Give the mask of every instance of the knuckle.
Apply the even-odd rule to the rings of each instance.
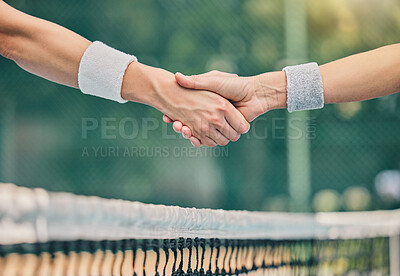
[[[240,124],[239,129],[239,131],[240,133],[244,133],[248,132],[249,128],[249,125],[247,124]]]
[[[214,115],[212,117],[211,115],[210,122],[210,123],[214,125],[215,126],[221,127],[223,124],[221,119],[220,116]]]
[[[241,135],[237,133],[233,135],[232,140],[233,141],[235,142],[239,140],[240,136]]]
[[[221,146],[224,146],[228,145],[229,141],[230,140],[225,140],[220,143]]]
[[[204,124],[202,124],[199,129],[202,134],[208,134],[210,129],[208,125]]]
[[[228,109],[229,105],[227,101],[221,98],[222,99],[218,99],[216,100],[217,110],[224,111],[226,111]]]
[[[199,116],[200,117],[195,118],[193,124],[194,128],[199,130],[203,129],[201,128],[204,127],[205,123],[205,119],[204,118]]]
[[[215,147],[216,145],[214,142],[209,139],[207,139],[205,143],[206,146],[211,147]]]

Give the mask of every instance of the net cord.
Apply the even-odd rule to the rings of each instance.
[[[189,238],[252,239],[292,240],[303,239],[348,239],[398,235],[400,231],[400,210],[362,212],[305,214],[233,211],[187,208],[172,206],[157,205],[95,197],[79,196],[68,193],[54,193],[39,189],[31,189],[19,187],[12,184],[0,184],[0,244],[30,243],[60,240],[64,241],[73,240],[100,240],[145,239],[175,239],[181,237]]]

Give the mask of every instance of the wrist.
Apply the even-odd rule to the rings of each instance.
[[[155,79],[151,77],[151,71],[152,67],[143,64],[138,62],[132,62],[128,67],[125,73],[123,80],[121,91],[121,97],[124,99],[129,101],[141,103],[152,106],[157,108],[157,96],[156,98],[157,91],[155,81]]]
[[[255,88],[256,93],[259,98],[263,99],[264,112],[266,112],[277,109],[282,109],[287,107],[287,88],[286,75],[284,71],[278,71],[274,72],[266,73],[254,76]]]

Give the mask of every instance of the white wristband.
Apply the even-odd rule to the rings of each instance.
[[[286,67],[283,69],[286,73],[287,83],[287,108],[289,112],[305,110],[319,109],[324,106],[324,102],[323,85],[321,76],[317,62],[299,65]]]
[[[136,57],[132,55],[129,55],[103,44],[102,42],[96,41],[89,46],[85,52],[80,62],[78,78],[79,87],[83,93],[100,97],[116,101],[120,103],[128,102],[121,97],[121,90],[123,77],[128,66],[132,61],[137,61]]]

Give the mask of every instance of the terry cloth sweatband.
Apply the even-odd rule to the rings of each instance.
[[[323,107],[324,105],[323,85],[321,75],[319,69],[318,64],[314,62],[295,66],[288,66],[283,69],[286,73],[287,83],[287,108],[289,112],[305,110],[319,109]]]
[[[78,78],[79,87],[83,93],[100,97],[116,101],[120,103],[128,102],[121,97],[121,90],[123,77],[128,66],[132,61],[137,61],[136,57],[132,55],[129,55],[103,44],[102,42],[96,41],[89,46],[85,52],[80,62]]]

